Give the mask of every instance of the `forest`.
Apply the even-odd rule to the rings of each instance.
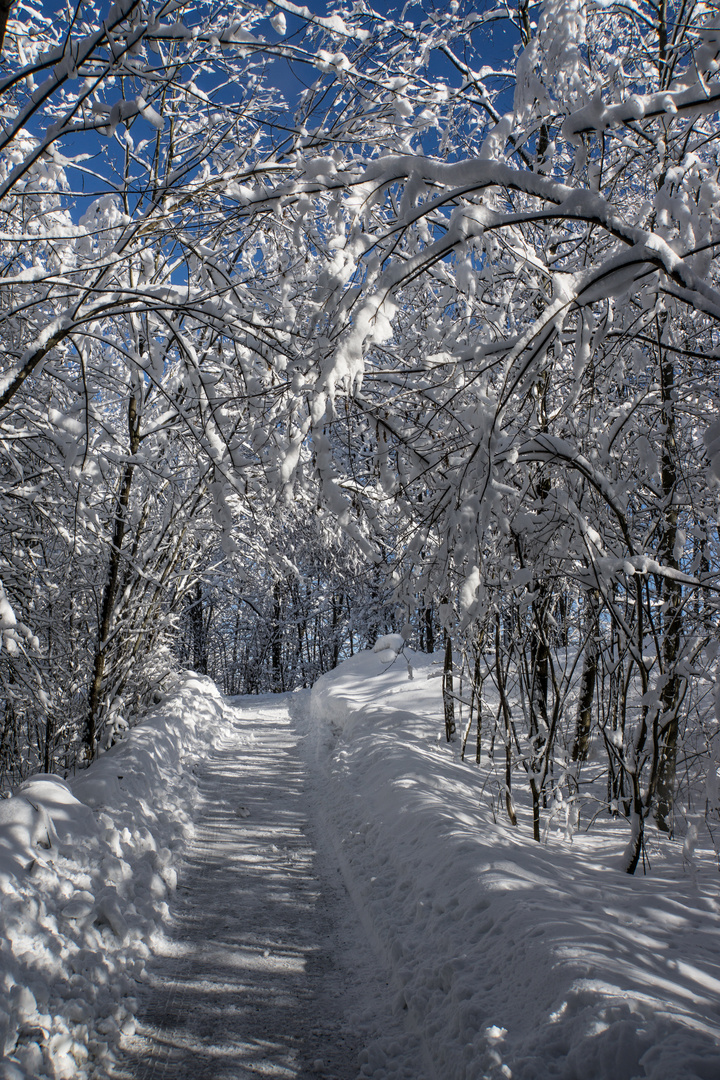
[[[488,765],[508,819],[515,824],[514,791],[528,792],[536,840],[545,815],[562,801],[572,828],[607,814],[628,819],[627,871],[642,867],[652,831],[720,843],[719,742],[715,695],[718,642],[720,262],[720,11],[701,0],[519,0],[518,6],[462,0],[374,9],[365,0],[313,10],[282,0],[120,0],[56,5],[7,0],[1,5],[0,124],[0,780],[78,769],[123,735],[178,666],[211,676],[227,694],[293,690],[389,633],[438,658],[444,710],[437,724],[468,760]]]

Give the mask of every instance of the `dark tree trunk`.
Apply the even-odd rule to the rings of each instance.
[[[496,620],[495,645],[495,665],[498,689],[504,723],[505,761],[505,797],[506,811],[511,824],[515,827],[517,823],[517,819],[512,798],[512,774],[511,713],[506,693],[506,684],[500,656],[501,641],[500,622],[500,616],[498,612]]]
[[[8,19],[13,6],[13,0],[0,0],[0,51],[1,51],[4,43],[4,39],[7,27]]]
[[[585,645],[576,719],[575,736],[572,751],[572,761],[579,763],[586,762],[588,754],[592,721],[592,712],[597,676],[599,644],[598,639],[598,590],[593,590],[587,594],[585,602]]]
[[[280,582],[276,582],[273,587],[273,619],[271,649],[273,691],[277,693],[284,691],[284,684],[282,658],[282,629],[281,625],[282,607],[282,594]]]
[[[425,646],[425,652],[432,654],[435,648],[433,618],[433,614],[431,606],[427,606],[424,611]]]
[[[121,550],[127,526],[127,513],[134,470],[134,463],[130,461],[125,465],[117,497],[109,563],[104,589],[98,631],[98,636],[89,695],[88,715],[85,736],[85,747],[88,757],[93,757],[95,750],[97,717],[102,703],[103,679],[106,665],[108,642],[117,592],[121,560]],[[128,421],[130,456],[134,457],[139,447],[140,418],[138,414],[137,401],[133,394],[128,405]]]
[[[661,583],[663,633],[662,644],[663,673],[666,679],[661,691],[657,735],[657,773],[655,819],[659,830],[672,834],[674,826],[673,817],[677,751],[679,706],[682,694],[682,681],[677,671],[677,663],[680,655],[683,620],[682,608],[683,600],[681,583],[671,578],[663,577]],[[660,562],[672,570],[679,570],[676,549],[678,526],[678,506],[675,500],[677,481],[677,450],[675,438],[674,405],[674,374],[673,363],[666,352],[661,359],[662,422],[665,430],[662,447],[661,472],[663,495],[663,510],[662,535],[658,553]]]
[[[453,676],[453,662],[452,639],[446,631],[445,638],[445,647],[443,677],[443,701],[446,741],[451,742],[456,730]]]
[[[533,837],[536,842],[540,842],[540,803],[542,792],[542,785],[539,781],[543,768],[543,761],[549,732],[548,712],[549,648],[544,636],[544,604],[541,602],[534,614],[534,634],[531,647],[531,684],[529,697],[530,711],[530,739],[532,747],[529,774],[529,781],[532,803]]]
[[[207,675],[208,658],[207,653],[207,638],[204,611],[202,583],[198,581],[196,584],[194,600],[190,608],[190,616],[192,632],[193,656],[193,669],[201,675]]]

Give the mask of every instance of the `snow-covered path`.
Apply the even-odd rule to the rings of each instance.
[[[361,1080],[716,1080],[720,1075],[720,942],[717,864],[714,852],[657,840],[650,851],[651,873],[631,878],[620,869],[627,825],[611,818],[572,838],[550,821],[542,846],[532,840],[527,799],[518,790],[519,828],[504,822],[483,767],[457,760],[457,747],[441,742],[442,704],[432,656],[360,653],[318,681],[311,693],[225,701],[208,679],[183,674],[159,708],[74,780],[35,776],[0,804],[0,1043],[3,1080],[255,1080],[259,1078]]]
[[[308,837],[305,771],[284,705],[276,700],[259,711],[238,709],[226,741],[198,768],[197,778],[205,804],[195,838],[189,849],[175,908],[176,932],[166,954],[149,969],[151,980],[140,1011],[138,1034],[127,1044],[127,1059],[117,1074],[139,1080],[166,1077],[176,1080],[241,1080],[245,1077],[295,1078],[322,1075],[343,1078],[356,1075],[356,1053],[351,1034],[343,1028],[341,1007],[348,975],[336,966],[336,936],[327,893],[318,877],[316,854]]]
[[[330,853],[317,849],[317,827],[309,817],[317,803],[313,780],[299,750],[299,739],[288,714],[287,699],[243,700],[235,710],[226,739],[198,766],[197,777],[204,803],[195,838],[188,850],[174,909],[175,932],[163,955],[147,967],[151,979],[141,999],[137,1034],[125,1042],[126,1056],[112,1075],[133,1080],[244,1080],[251,1077],[353,1080],[358,1074],[359,1037],[363,1032],[372,1042],[386,990],[377,978],[372,954],[354,928],[356,920]]]

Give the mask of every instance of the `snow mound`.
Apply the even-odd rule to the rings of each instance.
[[[167,913],[167,898],[176,884],[178,851],[192,832],[192,813],[198,794],[191,767],[223,725],[222,697],[210,681],[190,674],[179,678],[168,702],[72,781],[53,775],[35,775],[0,804],[0,1076],[20,1080],[81,1080],[106,1074],[122,1032],[133,1032],[136,990]]]
[[[396,654],[402,651],[405,646],[405,641],[401,634],[394,633],[381,636],[376,642],[373,648],[373,653],[379,653],[387,651],[391,651]]]
[[[327,821],[349,893],[395,992],[397,1014],[421,1039],[435,1075],[460,1080],[705,1080],[720,1076],[720,940],[717,872],[709,852],[698,856],[691,873],[683,867],[681,846],[659,838],[653,851],[651,876],[630,877],[617,869],[627,827],[609,820],[568,844],[562,830],[550,831],[544,845],[532,841],[530,810],[518,786],[519,829],[509,827],[485,767],[459,762],[457,746],[444,743],[440,681],[424,677],[442,668],[440,659],[407,653],[418,677],[409,682],[402,667],[384,665],[377,653],[358,654],[318,681],[309,697],[307,720],[316,755],[326,773]]]
[[[402,664],[388,663],[388,659],[395,660],[397,655],[394,651],[378,650],[358,652],[333,671],[321,676],[311,689],[309,709],[316,718],[326,721],[327,726],[322,729],[328,738],[355,725],[359,719],[366,720],[370,717],[384,715],[386,699],[400,693],[413,676],[417,662],[423,665],[427,663],[427,657],[405,648]]]

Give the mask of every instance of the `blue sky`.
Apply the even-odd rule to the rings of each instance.
[[[124,152],[122,142],[102,135],[89,134],[66,140],[63,144],[63,151],[72,155],[83,151],[96,157],[100,178],[105,177],[105,183],[99,185],[90,177],[78,170],[72,170],[72,183],[80,198],[72,216],[79,216],[82,211],[81,203],[92,195],[111,190],[113,186],[110,168],[113,162],[120,164]],[[499,64],[502,57],[507,62],[511,57],[515,30],[507,20],[486,24],[473,31],[467,52],[475,54],[469,60],[474,67]],[[290,122],[294,105],[300,92],[317,78],[317,72],[304,63],[278,60],[268,68],[269,85],[275,85],[288,102],[288,110],[281,110],[277,117],[279,126]],[[419,26],[428,18],[433,19],[449,8],[426,2],[402,6],[393,4],[376,5],[377,13],[386,13],[394,20]],[[271,13],[254,28],[255,33],[263,37],[271,44],[283,41],[290,44],[300,40],[302,21],[292,16],[287,16],[287,33],[281,37],[271,26]],[[455,87],[459,86],[462,77],[446,58],[436,53],[432,57],[426,76]],[[154,139],[155,133],[151,125],[140,117],[132,122],[131,133],[136,146],[142,139]],[[198,85],[209,92],[217,76],[208,73],[197,78]],[[227,85],[219,96],[229,103],[239,101],[242,97]],[[477,12],[481,5],[465,2],[458,7],[459,16]],[[321,15],[327,14],[332,5],[314,3],[311,10]],[[424,151],[432,153],[437,145],[431,133],[425,140]],[[120,97],[120,87],[108,89],[106,100],[110,102]],[[102,14],[110,6],[106,0],[98,6]],[[462,56],[463,46],[459,40],[454,47]],[[44,122],[40,114],[36,119],[36,130]],[[486,3],[485,8],[492,10],[493,4]],[[50,4],[46,3],[43,7],[47,13]]]

